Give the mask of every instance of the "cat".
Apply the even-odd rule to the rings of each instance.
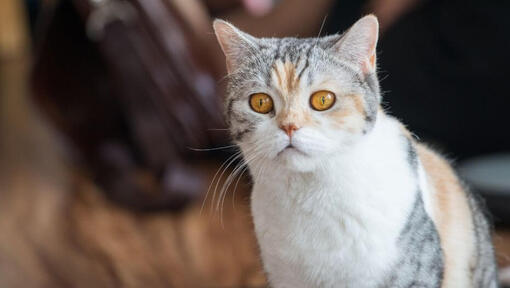
[[[254,181],[251,199],[251,210],[263,264],[271,287],[497,287],[497,273],[490,233],[491,227],[475,195],[466,190],[447,161],[423,144],[417,142],[400,122],[381,109],[381,94],[376,69],[376,49],[379,25],[375,15],[368,15],[358,20],[345,34],[314,38],[256,38],[221,20],[215,20],[213,26],[220,45],[226,57],[228,85],[225,100],[226,119],[234,142],[239,146]]]

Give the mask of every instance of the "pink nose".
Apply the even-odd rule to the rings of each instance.
[[[289,124],[287,125],[281,125],[280,128],[281,129],[286,132],[286,134],[290,137],[292,137],[293,132],[299,129],[295,124]]]

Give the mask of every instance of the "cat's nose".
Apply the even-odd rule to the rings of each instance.
[[[295,131],[299,129],[296,125],[291,123],[292,124],[285,125],[281,125],[280,128],[281,129],[290,137],[288,138],[292,137],[292,135]]]

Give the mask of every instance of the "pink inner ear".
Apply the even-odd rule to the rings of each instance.
[[[369,60],[372,67],[376,66],[375,65],[375,58],[376,60],[375,55],[375,53],[371,55],[370,60]]]
[[[239,61],[242,61],[246,54],[247,47],[253,47],[255,38],[237,29],[233,25],[221,20],[215,20],[213,25],[217,39],[223,51],[226,58],[227,69],[229,73],[235,70],[237,65]]]
[[[375,67],[376,57],[375,52],[369,57],[368,61],[363,61],[362,70],[363,73],[366,74],[372,73],[375,71]]]
[[[375,52],[378,38],[378,23],[377,18],[373,15],[368,15],[359,20],[349,29],[344,37],[337,42],[334,47],[340,55],[356,63],[364,74],[369,74],[375,72],[376,60]]]
[[[236,40],[236,34],[232,27],[230,27],[226,22],[220,22],[218,20],[214,22],[214,27],[217,38],[220,45],[224,53],[226,60],[227,71],[230,73],[232,69],[234,63],[232,63],[236,53],[235,49],[235,45],[233,44]]]
[[[370,74],[374,72],[375,70],[375,51],[369,58],[362,62],[361,66],[361,70],[363,73],[364,74]]]

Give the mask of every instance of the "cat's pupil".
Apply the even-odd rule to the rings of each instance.
[[[322,97],[321,98],[322,103],[324,106],[325,102],[325,97],[324,96]]]
[[[263,100],[261,99],[259,99],[259,106],[261,107],[263,104]]]

